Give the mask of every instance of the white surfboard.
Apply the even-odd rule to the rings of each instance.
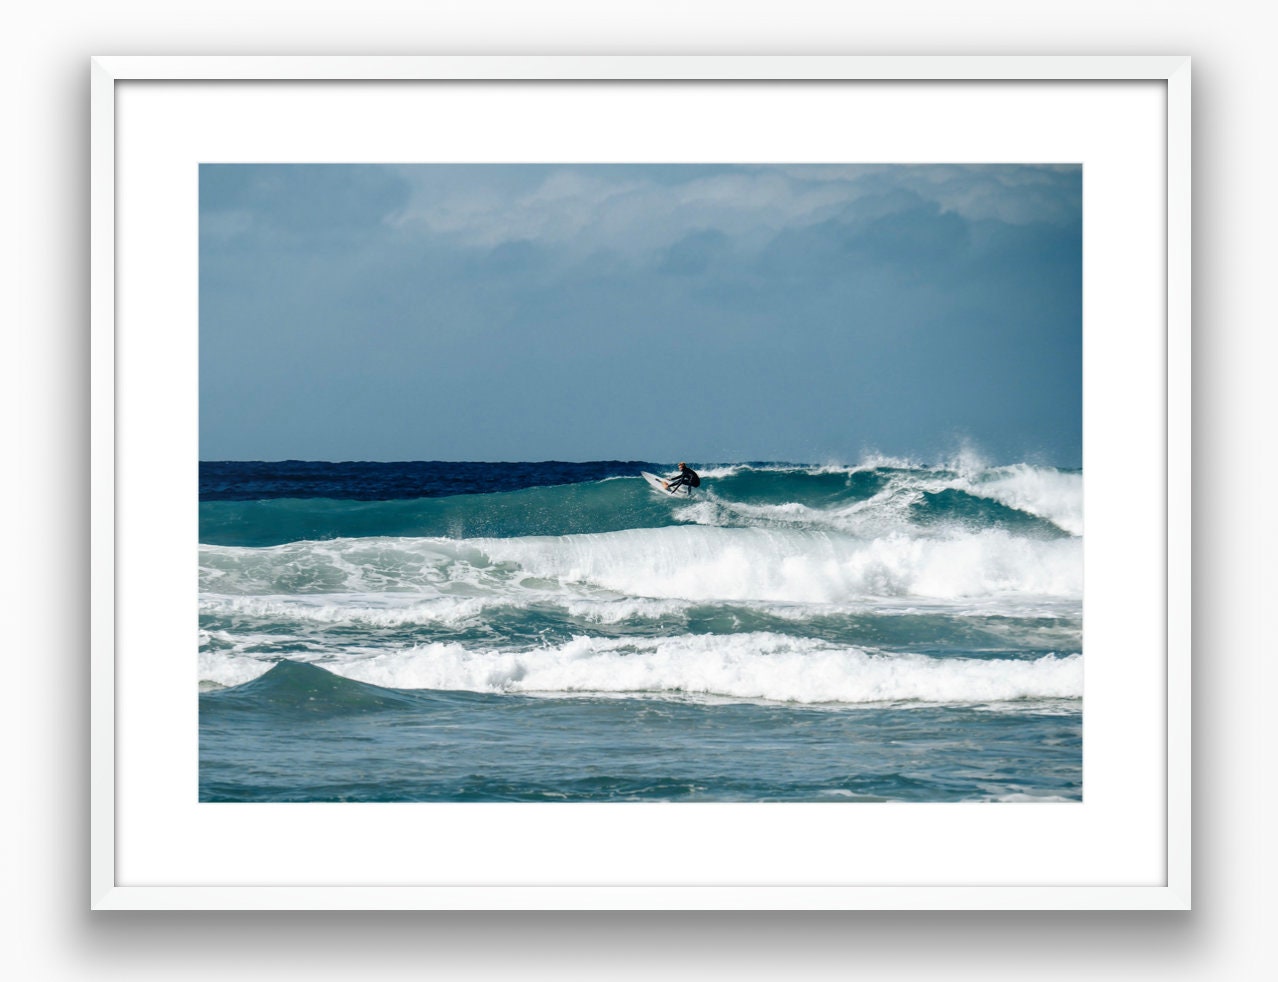
[[[641,476],[644,478],[654,491],[671,496],[691,496],[691,488],[686,485],[681,486],[672,491],[666,489],[664,486],[666,482],[662,478],[647,472],[641,472]]]

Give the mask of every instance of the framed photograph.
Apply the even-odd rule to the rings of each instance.
[[[1189,59],[1181,57],[505,57],[95,58],[92,65],[93,531],[92,906],[97,909],[1185,909],[1189,908]]]

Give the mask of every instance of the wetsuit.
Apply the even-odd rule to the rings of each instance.
[[[695,488],[700,486],[700,477],[690,468],[685,466],[681,469],[679,474],[668,482],[666,489],[672,493],[681,486],[686,485],[690,488]]]

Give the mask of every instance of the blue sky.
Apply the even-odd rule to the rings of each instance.
[[[856,462],[872,452],[933,462],[968,446],[993,462],[1082,463],[1082,174],[1078,166],[604,165],[239,165],[200,167],[200,459],[441,460],[588,460]]]

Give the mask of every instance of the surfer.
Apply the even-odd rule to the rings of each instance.
[[[679,462],[679,473],[669,481],[663,481],[664,488],[669,492],[673,492],[685,484],[689,489],[699,487],[700,483],[699,475],[685,464],[684,462]]]

